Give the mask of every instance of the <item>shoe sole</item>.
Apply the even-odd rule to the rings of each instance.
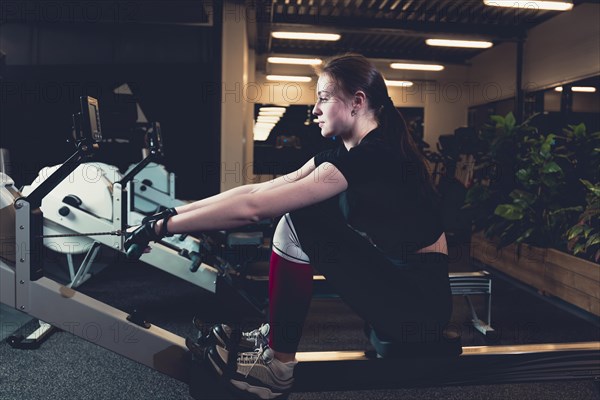
[[[266,400],[275,399],[284,399],[288,397],[289,393],[288,391],[274,391],[267,387],[251,385],[247,382],[237,380],[231,377],[228,381],[230,389],[237,394],[247,398]],[[219,376],[223,377],[223,369],[219,362],[224,363],[215,346],[213,346],[207,353],[207,357],[215,371]],[[212,358],[214,357],[218,358],[218,361]]]
[[[228,348],[227,344],[228,344],[226,339],[222,337],[219,334],[217,329],[213,328],[212,331],[213,334],[215,338],[218,342],[218,346],[219,345],[222,347],[227,349]]]
[[[223,362],[221,358],[216,349],[216,346],[213,346],[212,348],[207,351],[207,357],[213,367],[220,377],[221,376],[223,375],[223,370],[219,363],[213,359],[213,357],[217,357]],[[227,364],[225,361],[224,363],[225,367]]]
[[[276,399],[282,399],[284,394],[283,392],[274,392],[268,388],[264,387],[253,386],[246,382],[231,379],[229,381],[234,388],[247,394],[249,393],[259,399],[265,400]]]

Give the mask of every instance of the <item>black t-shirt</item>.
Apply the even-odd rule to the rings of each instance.
[[[339,195],[340,210],[349,226],[363,236],[388,256],[401,259],[419,249],[435,243],[443,231],[441,218],[436,197],[419,178],[414,163],[404,160],[385,142],[382,129],[375,129],[367,134],[358,145],[348,151],[343,144],[335,148],[317,154],[314,159],[316,167],[325,162],[333,163],[348,182],[348,189]]]

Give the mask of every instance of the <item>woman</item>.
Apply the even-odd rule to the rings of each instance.
[[[270,263],[270,331],[268,343],[253,352],[239,354],[236,371],[230,381],[236,387],[262,398],[275,398],[289,391],[292,385],[295,356],[312,294],[313,267],[323,274],[343,299],[382,336],[408,344],[440,340],[439,334],[451,315],[451,302],[447,266],[447,245],[426,165],[406,129],[404,121],[390,99],[383,77],[367,59],[358,55],[344,55],[332,59],[322,68],[317,86],[318,101],[313,109],[323,136],[340,140],[339,147],[318,154],[296,172],[265,183],[242,186],[203,200],[177,208],[176,214],[150,224],[149,239],[154,240],[167,234],[233,228],[283,214],[273,237],[273,250]],[[226,336],[222,345],[215,348],[209,359],[221,374],[228,358]]]

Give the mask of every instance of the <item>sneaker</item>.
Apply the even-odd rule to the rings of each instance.
[[[236,389],[242,392],[250,394],[259,399],[274,399],[285,395],[289,393],[292,387],[294,381],[293,376],[293,372],[296,362],[290,363],[284,363],[274,358],[273,350],[268,347],[261,347],[251,352],[243,352],[238,354],[236,366],[229,379],[229,383]],[[225,370],[229,354],[228,350],[218,345],[212,347],[208,356],[211,363],[217,372],[222,375]]]
[[[241,351],[247,350],[249,351],[268,346],[268,338],[270,327],[269,323],[264,323],[260,327],[249,332],[242,332],[239,344],[238,345]],[[227,349],[230,349],[232,344],[231,342],[233,330],[231,327],[225,324],[218,324],[212,327],[212,333],[215,337],[219,345]]]

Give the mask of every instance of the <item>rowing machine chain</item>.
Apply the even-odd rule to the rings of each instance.
[[[96,232],[90,233],[81,233],[65,234],[45,235],[41,235],[35,237],[37,238],[53,238],[70,237],[93,236],[109,235],[118,236],[123,236],[127,233],[125,233],[120,230],[115,230],[117,231]]]

